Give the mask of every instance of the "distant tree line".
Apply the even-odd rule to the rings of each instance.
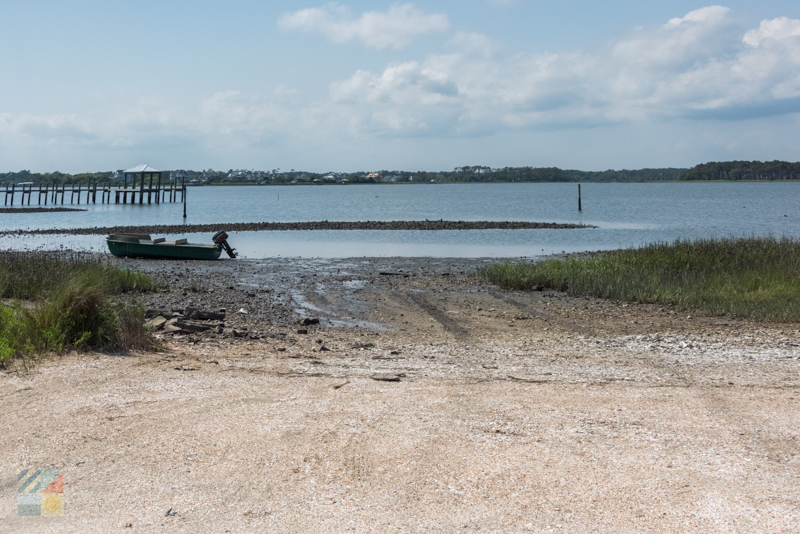
[[[57,185],[71,185],[86,184],[95,182],[102,183],[110,179],[115,174],[112,172],[100,172],[90,173],[68,174],[59,172],[45,173],[31,173],[28,169],[17,172],[0,173],[0,183],[10,184],[12,183],[33,182],[34,185],[56,184]]]
[[[209,171],[188,171],[189,179],[201,182],[224,184],[236,183],[285,184],[368,183],[388,182],[397,183],[451,183],[564,182],[638,182],[722,180],[800,180],[800,162],[793,163],[782,161],[763,162],[755,161],[731,161],[727,162],[710,162],[687,169],[679,168],[649,168],[634,170],[617,170],[595,171],[565,170],[555,167],[512,167],[494,168],[483,166],[469,166],[457,167],[450,171],[429,172],[425,171],[362,171],[347,173],[317,173],[292,170],[282,172],[278,169],[263,171],[247,171],[247,177],[243,178],[232,170],[227,173],[214,172],[212,180],[208,178]],[[70,174],[58,172],[46,173],[33,173],[27,170],[16,172],[0,173],[0,185],[32,181],[34,185],[84,185],[96,182],[101,185],[114,177],[114,172],[103,172]],[[162,171],[162,184],[169,183],[170,171]]]
[[[673,168],[626,170],[587,171],[571,170],[565,170],[555,167],[544,168],[530,167],[507,167],[494,169],[487,167],[457,167],[447,177],[449,181],[474,182],[631,182],[672,181],[680,179],[681,174],[687,169]]]
[[[752,161],[732,161],[728,162],[711,162],[698,165],[689,169],[681,176],[681,180],[745,180],[749,181],[768,180],[800,180],[800,162],[772,161],[768,162]]]

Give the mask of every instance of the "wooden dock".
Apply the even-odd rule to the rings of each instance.
[[[6,185],[4,206],[15,206],[15,200],[19,201],[18,205],[31,205],[34,192],[37,198],[37,205],[48,205],[48,202],[54,205],[66,203],[66,198],[70,197],[70,204],[81,204],[82,198],[86,204],[96,204],[99,192],[101,204],[107,203],[124,204],[145,204],[145,198],[147,204],[167,202],[183,202],[186,192],[185,182],[180,184],[172,183],[162,186],[160,178],[154,186],[152,178],[147,185],[143,179],[138,185],[134,182],[130,185],[126,184],[113,184],[109,181],[105,184],[92,183],[67,186],[63,184],[59,185],[54,183],[41,185],[25,184],[16,184]]]

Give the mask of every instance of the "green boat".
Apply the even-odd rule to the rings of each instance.
[[[110,234],[106,239],[109,250],[113,256],[135,258],[215,260],[219,258],[223,249],[232,259],[237,256],[227,242],[227,234],[219,231],[213,238],[213,244],[204,244],[188,243],[186,239],[180,239],[173,241],[168,241],[164,238],[153,239],[147,234]]]

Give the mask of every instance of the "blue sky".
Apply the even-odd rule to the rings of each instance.
[[[486,0],[465,1],[304,3],[275,1],[46,1],[0,2],[3,29],[0,58],[0,172],[14,170],[82,172],[123,168],[143,162],[159,168],[354,170],[444,170],[463,165],[513,166],[532,165],[591,170],[692,165],[716,159],[800,160],[800,1],[732,1],[719,5],[697,2]]]

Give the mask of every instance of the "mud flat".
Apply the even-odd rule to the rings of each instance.
[[[4,207],[0,209],[0,214],[29,213],[37,213],[60,212],[72,212],[89,211],[84,209],[57,207],[52,208],[42,207],[32,207],[10,208]]]
[[[0,522],[2,532],[49,532],[53,524],[15,516],[14,475],[19,468],[65,469],[67,508],[57,527],[63,532],[156,531],[407,532],[796,532],[800,519],[800,461],[798,457],[800,386],[800,334],[797,326],[691,316],[666,307],[622,304],[549,292],[503,292],[473,276],[488,260],[409,258],[310,260],[280,259],[207,262],[111,260],[148,271],[173,289],[144,296],[145,307],[181,311],[189,307],[226,311],[225,332],[158,334],[166,345],[161,353],[69,355],[44,362],[34,374],[0,374],[1,473]]]
[[[217,232],[222,229],[230,232],[253,231],[341,230],[439,230],[532,229],[576,229],[597,228],[590,225],[515,221],[424,221],[322,221],[277,223],[273,222],[247,223],[233,223],[182,225],[121,226],[66,229],[9,230],[0,232],[3,235],[13,234],[24,235],[50,235],[55,234],[78,235],[103,235],[127,233],[152,234],[176,234]]]

